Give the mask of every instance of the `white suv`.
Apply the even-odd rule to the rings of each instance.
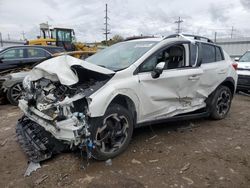
[[[22,83],[27,93],[25,98],[19,101],[19,106],[25,115],[18,122],[16,131],[22,147],[33,161],[40,161],[49,158],[52,154],[61,152],[65,149],[73,149],[78,148],[82,151],[87,152],[87,156],[100,160],[105,160],[116,156],[125,150],[131,139],[133,129],[140,126],[169,120],[188,119],[198,117],[210,117],[214,119],[221,119],[225,118],[229,110],[236,87],[237,75],[230,58],[222,49],[207,38],[197,36],[180,34],[162,38],[148,38],[125,41],[105,49],[90,57],[85,61],[68,56],[60,56],[47,60],[35,67]]]

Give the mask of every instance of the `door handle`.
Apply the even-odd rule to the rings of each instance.
[[[198,75],[193,75],[189,77],[188,76],[188,80],[199,80],[200,78],[200,76]]]

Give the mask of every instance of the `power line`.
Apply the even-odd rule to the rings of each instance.
[[[177,23],[177,30],[176,28],[177,33],[181,33],[181,27],[180,26],[183,21],[183,19],[182,21],[180,17],[178,17],[178,20],[173,23]]]

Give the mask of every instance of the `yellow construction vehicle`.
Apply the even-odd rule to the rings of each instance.
[[[85,45],[84,43],[79,42],[75,42],[76,39],[74,30],[70,28],[56,28],[50,29],[48,24],[47,23],[43,23],[41,24],[40,25],[40,35],[41,36],[36,39],[27,41],[28,46],[29,45],[48,45],[59,46],[63,47],[66,51],[79,51],[90,52],[91,55],[97,51],[97,47],[96,45],[92,46]]]

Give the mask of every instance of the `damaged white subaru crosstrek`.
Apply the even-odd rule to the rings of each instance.
[[[148,38],[125,41],[114,45],[97,53],[84,61],[65,55],[47,60],[36,66],[23,81],[23,86],[26,91],[25,98],[19,101],[19,106],[25,115],[18,121],[16,132],[21,145],[28,155],[30,160],[36,162],[49,158],[54,154],[67,150],[81,149],[88,157],[92,157],[98,160],[105,160],[116,156],[125,150],[129,143],[134,129],[139,126],[162,121],[184,119],[209,116],[214,119],[221,119],[225,118],[229,110],[236,87],[237,75],[230,58],[222,49],[207,38],[197,36],[180,34],[162,38]]]

